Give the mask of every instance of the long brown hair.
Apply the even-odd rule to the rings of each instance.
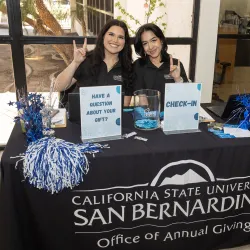
[[[105,57],[105,51],[103,42],[106,32],[113,26],[117,26],[121,27],[124,31],[125,37],[124,36],[125,42],[124,47],[119,53],[119,59],[122,67],[122,71],[123,83],[127,88],[132,88],[132,80],[133,76],[132,71],[132,51],[130,43],[130,38],[127,26],[124,22],[116,19],[112,19],[104,25],[99,34],[96,41],[96,46],[94,50],[90,53],[93,67],[92,68],[93,74],[97,76],[99,72],[99,66],[104,59]]]

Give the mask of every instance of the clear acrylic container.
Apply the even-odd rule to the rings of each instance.
[[[141,89],[143,90],[138,90],[134,92],[134,127],[141,130],[154,130],[160,127],[160,92],[156,90],[146,89]]]

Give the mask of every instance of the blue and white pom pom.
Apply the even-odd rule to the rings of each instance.
[[[77,145],[73,143],[67,142],[61,139],[45,137],[30,144],[21,160],[24,160],[23,165],[23,170],[24,178],[27,179],[30,184],[39,189],[43,189],[55,194],[66,188],[72,188],[78,185],[82,182],[84,177],[89,172],[89,164],[85,153],[90,153],[92,154],[100,152],[102,148],[107,148],[107,145],[93,144],[89,143]]]

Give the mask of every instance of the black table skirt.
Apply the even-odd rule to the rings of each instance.
[[[110,149],[105,149],[102,153],[96,154],[95,158],[88,156],[90,163],[90,170],[80,185],[72,190],[68,189],[54,195],[30,186],[28,182],[23,179],[21,162],[15,169],[16,159],[9,158],[25,152],[26,147],[25,136],[21,133],[20,125],[15,126],[4,152],[1,163],[3,180],[1,184],[0,209],[0,249],[7,250],[31,250],[108,249],[136,249],[140,250],[165,249],[215,249],[226,248],[250,243],[250,138],[232,139],[220,139],[207,132],[206,124],[200,124],[201,133],[166,135],[160,130],[147,132],[139,131],[133,128],[131,116],[125,113],[123,133],[135,131],[142,137],[148,138],[147,142],[131,139],[126,139],[108,142]],[[80,142],[80,125],[69,123],[67,128],[56,129],[56,136],[65,140],[76,143]]]

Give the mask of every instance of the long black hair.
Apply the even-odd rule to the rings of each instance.
[[[168,47],[166,41],[166,39],[161,29],[156,25],[152,23],[148,23],[140,27],[137,31],[135,38],[134,44],[135,48],[135,52],[143,59],[146,60],[147,56],[144,51],[143,44],[142,46],[141,36],[143,32],[148,31],[152,31],[155,35],[157,37],[161,40],[162,45],[161,56],[161,62],[169,62],[169,55],[167,52]]]
[[[99,67],[105,57],[105,51],[103,41],[104,41],[104,37],[107,31],[113,26],[117,26],[121,27],[124,31],[125,37],[124,36],[125,42],[124,47],[119,53],[119,60],[121,64],[122,70],[123,85],[127,88],[131,89],[132,87],[132,81],[133,77],[132,70],[132,51],[130,43],[130,38],[127,26],[124,22],[116,19],[113,19],[111,20],[105,24],[99,33],[96,42],[96,46],[93,51],[92,50],[89,54],[90,59],[91,57],[92,70],[92,74],[97,76],[99,72],[100,67]]]

